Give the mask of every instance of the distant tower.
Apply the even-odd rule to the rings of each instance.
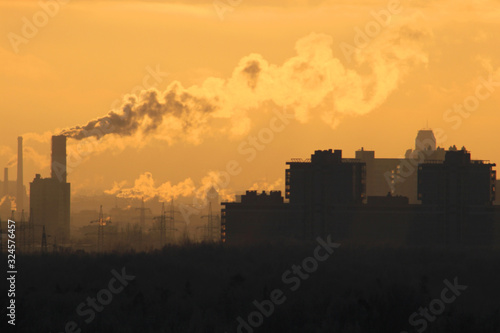
[[[16,209],[19,214],[24,208],[24,199],[23,176],[23,139],[20,135],[20,137],[18,137],[18,151],[17,174],[17,180],[16,203]]]
[[[215,240],[220,240],[220,234],[218,231],[221,227],[220,222],[220,218],[219,213],[221,209],[220,197],[218,191],[212,186],[207,193],[207,198],[209,206],[208,216],[207,235],[208,241],[211,242]]]
[[[62,183],[66,183],[67,179],[66,160],[66,136],[58,135],[60,136],[53,136],[52,139],[51,169],[51,178],[57,180]]]
[[[204,236],[205,236],[205,241],[208,242],[214,242],[215,240],[215,236],[221,236],[217,234],[219,229],[220,231],[220,223],[218,226],[219,215],[215,216],[212,211],[212,202],[210,201],[209,200],[208,215],[200,216],[203,218],[207,218],[207,223],[206,227],[202,227],[206,232]]]
[[[418,151],[422,151],[426,150],[435,151],[436,149],[436,139],[432,130],[430,129],[425,129],[423,130],[419,130],[419,131],[415,140],[415,150]]]
[[[9,190],[8,181],[9,183],[8,176],[8,168],[5,168],[4,171],[4,182],[3,195],[1,196],[6,196],[9,194]]]

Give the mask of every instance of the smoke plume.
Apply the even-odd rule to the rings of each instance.
[[[228,79],[209,77],[199,86],[184,87],[178,82],[173,82],[162,92],[153,89],[144,91],[138,96],[132,95],[127,96],[121,108],[83,125],[66,129],[59,133],[77,140],[88,138],[101,139],[107,136],[118,138],[132,137],[144,140],[154,138],[172,143],[178,140],[200,143],[209,132],[232,136],[245,135],[250,129],[251,119],[265,103],[271,102],[278,106],[293,110],[298,121],[304,122],[316,115],[334,128],[344,115],[363,115],[380,106],[397,87],[408,70],[413,66],[428,62],[421,46],[426,38],[426,33],[406,25],[392,27],[370,42],[370,46],[355,57],[359,71],[346,67],[343,60],[334,57],[332,50],[333,41],[330,36],[314,33],[296,42],[296,55],[280,65],[271,64],[258,54],[252,54],[242,58]]]
[[[165,202],[173,199],[195,197],[203,201],[207,198],[207,194],[212,186],[218,191],[219,197],[224,201],[229,201],[234,200],[234,194],[231,190],[225,189],[221,189],[219,185],[222,180],[217,172],[209,172],[206,176],[201,179],[201,183],[198,187],[190,177],[174,185],[168,181],[156,186],[153,176],[150,172],[146,172],[138,177],[134,182],[134,186],[130,187],[126,187],[126,181],[119,182],[115,182],[112,189],[104,191],[106,194],[115,195],[120,198],[137,199],[144,198],[145,202],[155,198]]]

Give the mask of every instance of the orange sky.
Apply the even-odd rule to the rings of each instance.
[[[43,9],[38,1],[2,1],[0,6],[0,89],[1,93],[0,164],[6,167],[16,151],[17,135],[25,136],[25,184],[37,173],[49,176],[49,136],[103,116],[112,110],[121,115],[123,96],[132,93],[138,94],[131,112],[137,112],[151,96],[141,92],[141,88],[157,88],[162,122],[155,130],[147,130],[153,121],[148,116],[141,118],[137,130],[124,136],[110,134],[99,140],[69,141],[70,151],[82,150],[70,164],[69,178],[74,193],[115,193],[120,189],[134,193],[134,183],[149,194],[190,194],[212,180],[218,170],[226,170],[229,164],[238,169],[225,190],[227,195],[247,189],[283,189],[285,162],[293,157],[308,157],[315,149],[342,148],[345,157],[353,157],[354,151],[362,147],[375,150],[377,157],[402,157],[406,149],[412,148],[417,131],[426,126],[439,130],[442,146],[465,145],[475,159],[487,159],[500,164],[500,150],[496,148],[500,98],[500,1],[272,1],[236,0],[204,1],[70,1],[42,0]],[[173,94],[173,102],[187,103],[175,112],[166,103],[166,93]],[[295,117],[282,122],[273,118],[284,110]],[[260,141],[252,154],[250,135]],[[11,167],[10,176],[15,178],[15,167]]]

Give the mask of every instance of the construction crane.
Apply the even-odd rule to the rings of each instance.
[[[97,234],[97,246],[98,252],[103,252],[104,248],[104,227],[107,225],[111,224],[111,219],[110,217],[104,218],[102,207],[102,205],[100,205],[99,219],[90,221],[90,223],[97,223],[98,227]]]

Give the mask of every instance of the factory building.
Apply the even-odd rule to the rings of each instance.
[[[51,168],[51,178],[42,178],[38,173],[30,185],[30,205],[33,222],[36,226],[45,226],[46,234],[52,238],[51,242],[63,243],[69,242],[70,232],[70,185],[67,181],[66,162],[66,136],[52,136],[52,143]]]

